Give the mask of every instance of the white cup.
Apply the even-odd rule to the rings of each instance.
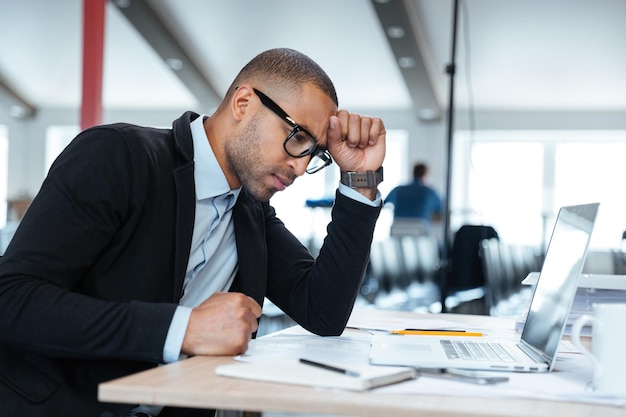
[[[593,385],[597,394],[626,398],[626,351],[624,347],[626,343],[626,304],[593,303],[593,315],[583,315],[574,322],[571,333],[571,341],[583,354],[591,359],[594,368]],[[592,325],[592,353],[583,346],[580,339],[582,329],[587,323]]]

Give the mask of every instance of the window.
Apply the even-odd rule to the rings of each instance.
[[[619,248],[623,231],[626,230],[626,194],[622,191],[623,182],[626,177],[626,166],[623,160],[626,153],[626,139],[622,142],[610,142],[602,135],[593,135],[598,139],[591,142],[577,143],[565,143],[557,145],[555,157],[555,171],[554,202],[555,208],[562,205],[591,202],[601,202],[598,220],[594,229],[594,242],[599,246],[610,248]]]
[[[472,133],[458,131],[455,137],[453,169],[452,175],[451,224],[452,232],[463,224],[487,224],[493,226],[506,242],[546,247],[559,206],[600,201],[601,205],[591,243],[592,247],[605,249],[620,247],[622,233],[626,227],[626,194],[620,192],[621,179],[626,177],[626,165],[621,161],[626,153],[626,131],[480,131]]]
[[[468,156],[456,155],[464,160],[463,164],[453,165],[453,194],[451,208],[451,227],[454,231],[464,224],[487,224],[493,226],[501,237],[507,240],[512,239],[520,243],[535,243],[542,232],[541,214],[542,208],[541,194],[536,192],[542,188],[543,166],[543,150],[540,144],[512,138],[510,142],[503,142],[501,135],[483,135],[482,140],[465,147]]]

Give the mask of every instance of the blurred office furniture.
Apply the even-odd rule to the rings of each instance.
[[[615,274],[616,265],[619,263],[620,252],[622,251],[615,249],[590,249],[587,254],[587,256],[582,273],[607,274]]]
[[[431,228],[428,222],[422,219],[416,218],[397,218],[394,219],[390,228],[390,236],[394,237],[409,236],[427,236],[431,234]]]
[[[518,318],[525,310],[529,303],[533,288],[521,284],[530,272],[541,270],[541,263],[534,248],[527,246],[507,244],[496,238],[481,240],[479,252],[483,266],[485,282],[484,284],[485,302],[489,315],[503,317]]]
[[[484,307],[484,287],[485,281],[483,264],[480,257],[480,241],[493,238],[498,239],[498,234],[493,227],[485,225],[463,225],[456,232],[453,239],[447,269],[441,278],[440,284],[442,311],[446,312],[458,307],[463,303],[474,302],[477,308],[473,311],[465,311],[466,313],[483,314],[488,313]]]
[[[622,250],[614,250],[612,253],[613,265],[614,269],[614,273],[620,275],[626,275],[626,253]]]
[[[263,304],[262,313],[259,321],[259,325],[256,336],[259,337],[293,326],[297,324],[295,321],[285,314],[272,302],[268,299],[265,299]]]
[[[318,255],[321,248],[323,238],[318,235],[318,231],[325,231],[325,226],[330,220],[330,215],[334,202],[334,197],[324,197],[326,198],[314,199],[307,199],[305,202],[305,207],[309,209],[311,217],[309,239],[304,243],[315,258]]]
[[[25,195],[20,195],[19,197],[13,198],[7,200],[7,221],[15,221],[19,222],[23,217],[26,211],[32,202],[31,198]]]
[[[622,232],[621,241],[620,247],[615,249],[612,251],[613,271],[614,274],[622,275],[626,275],[626,231]]]
[[[391,236],[386,239],[373,242],[370,254],[370,261],[367,275],[360,293],[375,307],[383,309],[414,311],[429,311],[432,303],[437,301],[439,297],[439,290],[436,282],[440,260],[438,241],[431,235],[409,235]]]
[[[626,299],[626,275],[620,274],[590,273],[582,273],[579,280],[575,297],[567,319],[567,326],[565,330],[566,334],[570,332],[571,326],[581,315],[588,314],[593,314],[593,305],[597,303],[623,303]],[[536,271],[528,274],[521,283],[526,286],[535,286],[539,278],[540,273]],[[584,327],[582,333],[591,337],[591,327]]]

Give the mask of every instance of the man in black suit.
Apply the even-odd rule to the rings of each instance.
[[[187,112],[174,122],[172,129],[155,129],[120,123],[95,127],[80,133],[56,160],[0,262],[0,411],[6,417],[77,416],[190,415],[191,411],[131,404],[106,404],[97,402],[98,383],[179,359],[181,355],[235,355],[245,351],[257,328],[265,296],[303,327],[319,335],[338,335],[344,330],[365,271],[374,228],[382,203],[376,186],[381,180],[385,146],[385,129],[381,120],[340,110],[332,82],[317,64],[301,53],[287,49],[274,49],[259,54],[240,71],[216,112],[209,117]],[[313,173],[334,161],[343,172],[325,242],[316,260],[276,216],[268,200],[306,172]]]

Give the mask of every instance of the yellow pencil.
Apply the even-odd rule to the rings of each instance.
[[[451,330],[417,330],[406,329],[402,330],[393,330],[390,332],[391,334],[406,335],[419,335],[442,336],[483,336],[482,332],[453,331]]]

